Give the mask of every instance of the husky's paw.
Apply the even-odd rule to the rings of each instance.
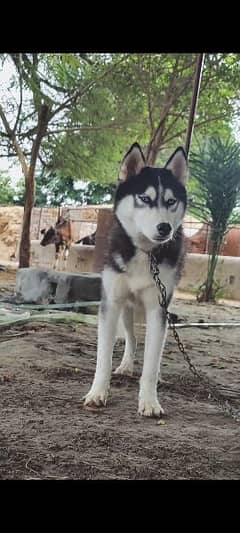
[[[133,370],[134,368],[133,361],[128,361],[124,362],[122,361],[120,365],[120,366],[115,369],[114,374],[130,376],[134,375],[133,374]]]
[[[164,411],[163,409],[157,400],[153,401],[150,401],[140,400],[139,403],[138,413],[143,416],[154,417],[160,417],[163,413],[164,415]]]
[[[107,391],[95,392],[90,390],[88,394],[83,398],[84,402],[84,406],[91,407],[99,407],[106,406],[108,393]]]

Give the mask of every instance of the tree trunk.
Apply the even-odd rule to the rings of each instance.
[[[155,165],[159,150],[153,145],[149,148],[147,158],[147,163],[149,166],[153,166]]]
[[[215,273],[222,244],[224,235],[224,228],[214,227],[216,228],[212,228],[210,237],[211,247],[209,256],[207,277],[204,283],[199,289],[197,297],[197,301],[202,302],[216,302],[216,295],[219,289],[216,284],[215,279]]]
[[[19,250],[19,268],[28,268],[30,264],[30,230],[32,209],[34,205],[35,181],[35,168],[41,142],[46,130],[49,118],[49,106],[42,104],[39,113],[36,137],[33,144],[31,152],[31,158],[30,165],[25,176],[25,198],[22,231]]]
[[[29,267],[30,261],[30,238],[31,216],[32,210],[34,203],[34,172],[30,172],[30,168],[26,180],[24,209],[22,229],[19,251],[19,268]]]
[[[156,163],[157,158],[160,150],[160,148],[163,143],[164,135],[164,131],[166,119],[166,116],[164,115],[161,120],[150,141],[147,146],[146,153],[146,161],[149,166],[154,166]]]
[[[146,153],[146,161],[149,166],[155,166],[156,162],[161,146],[163,143],[163,127],[161,127],[161,129],[156,133],[155,131],[155,134],[153,138],[152,138],[147,146]]]

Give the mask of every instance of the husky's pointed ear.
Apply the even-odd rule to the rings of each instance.
[[[165,166],[166,169],[171,170],[173,174],[179,181],[183,185],[185,185],[187,180],[187,156],[185,151],[182,147],[178,147],[169,159]]]
[[[140,146],[138,143],[134,143],[129,150],[123,159],[120,169],[119,174],[119,178],[118,176],[119,181],[125,181],[130,176],[139,174],[142,169],[146,166],[146,161]]]

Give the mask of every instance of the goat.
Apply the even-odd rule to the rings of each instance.
[[[90,235],[86,236],[75,242],[75,244],[91,245],[95,245],[96,243],[96,231]]]
[[[55,261],[53,267],[55,269],[57,269],[59,263],[59,259],[63,256],[64,262],[64,271],[66,267],[66,261],[69,254],[70,247],[72,243],[72,235],[71,224],[70,220],[63,217],[59,216],[54,228],[52,225],[48,230],[42,229],[40,233],[44,235],[40,243],[42,246],[46,246],[50,244],[55,244]]]

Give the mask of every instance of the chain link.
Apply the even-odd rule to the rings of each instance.
[[[240,422],[240,412],[236,411],[218,390],[216,385],[212,385],[207,377],[202,375],[196,368],[192,361],[183,344],[180,339],[179,335],[176,329],[175,324],[171,318],[171,314],[168,310],[167,298],[165,285],[163,283],[160,278],[160,273],[157,261],[154,255],[150,252],[150,271],[153,277],[155,283],[160,293],[161,299],[159,295],[159,304],[165,311],[168,324],[171,329],[179,349],[188,365],[190,370],[194,376],[194,378],[204,385],[208,392],[208,398],[212,400],[217,403],[220,408],[238,422]]]

